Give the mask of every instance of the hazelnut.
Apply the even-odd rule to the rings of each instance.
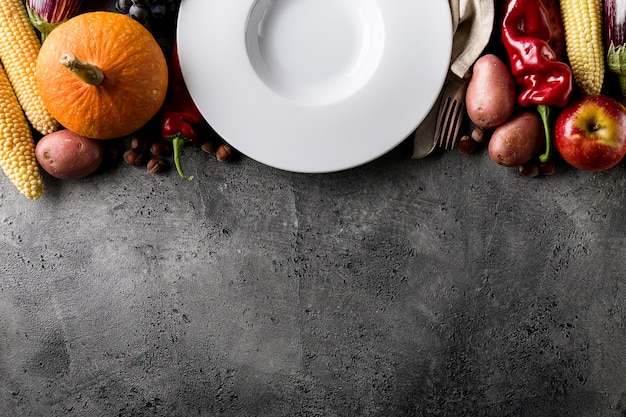
[[[135,149],[129,149],[124,152],[123,157],[124,161],[129,165],[136,166],[142,165],[143,161],[143,154],[137,150]]]
[[[231,146],[227,144],[222,144],[217,148],[216,153],[216,157],[218,161],[222,162],[226,162],[231,160],[233,156],[233,150]]]
[[[536,177],[540,174],[538,165],[532,163],[528,163],[528,164],[521,165],[518,167],[521,175],[532,178]]]
[[[480,143],[484,142],[487,137],[485,130],[479,127],[475,127],[472,131],[470,136],[475,142]]]
[[[163,157],[172,155],[172,148],[171,143],[163,140],[159,140],[151,143],[150,151],[154,156],[158,156]]]
[[[210,153],[208,154],[215,152],[215,144],[211,141],[204,141],[200,146],[201,150],[206,153]]]
[[[554,163],[555,162],[547,162],[540,165],[539,169],[542,175],[547,176],[553,175],[556,171],[556,167]]]
[[[140,152],[147,150],[150,144],[149,143],[145,138],[141,138],[136,136],[133,136],[130,142],[130,145],[131,149],[134,149]]]
[[[160,157],[156,156],[154,156],[148,161],[147,166],[147,171],[152,174],[154,174],[164,172],[169,168],[169,165],[166,160]]]
[[[470,154],[474,152],[476,148],[476,142],[471,138],[467,135],[463,135],[460,139],[458,145],[458,150],[462,153],[466,154]]]

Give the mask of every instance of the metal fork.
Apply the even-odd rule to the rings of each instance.
[[[434,140],[438,147],[446,149],[453,149],[457,142],[461,125],[463,121],[465,110],[465,96],[468,82],[466,78],[461,78],[451,72],[447,76],[444,87],[444,91],[439,110],[434,136]]]

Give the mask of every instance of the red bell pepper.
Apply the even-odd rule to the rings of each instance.
[[[172,142],[175,166],[179,175],[186,180],[191,180],[194,176],[188,177],[182,170],[180,159],[181,151],[185,145],[194,145],[198,143],[198,136],[196,128],[205,123],[204,119],[192,99],[185,83],[180,66],[177,50],[175,41],[171,53],[169,69],[169,78],[168,91],[166,99],[162,109],[163,115],[163,120],[161,130],[161,134],[163,138]]]
[[[543,164],[551,158],[551,131],[550,120],[551,106],[562,107],[566,105],[573,90],[572,70],[566,63],[561,61],[564,53],[564,32],[557,0],[507,0],[501,27],[501,39],[509,57],[511,70],[521,92],[518,96],[518,103],[525,107],[536,105],[543,122],[546,138],[545,152],[538,157]]]

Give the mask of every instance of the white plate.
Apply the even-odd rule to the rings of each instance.
[[[316,173],[337,171],[361,165],[382,155],[401,143],[423,120],[434,103],[443,84],[450,61],[452,38],[451,16],[448,1],[402,0],[182,0],[177,25],[177,38],[181,68],[191,95],[207,121],[220,136],[243,154],[269,166],[295,172]]]

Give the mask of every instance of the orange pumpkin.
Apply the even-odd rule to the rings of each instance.
[[[167,62],[160,46],[149,31],[134,19],[116,12],[98,11],[80,14],[68,20],[53,30],[42,44],[36,64],[36,77],[38,89],[48,110],[65,128],[84,136],[97,139],[111,139],[131,134],[143,126],[158,112],[164,101],[167,92],[168,76]]]

